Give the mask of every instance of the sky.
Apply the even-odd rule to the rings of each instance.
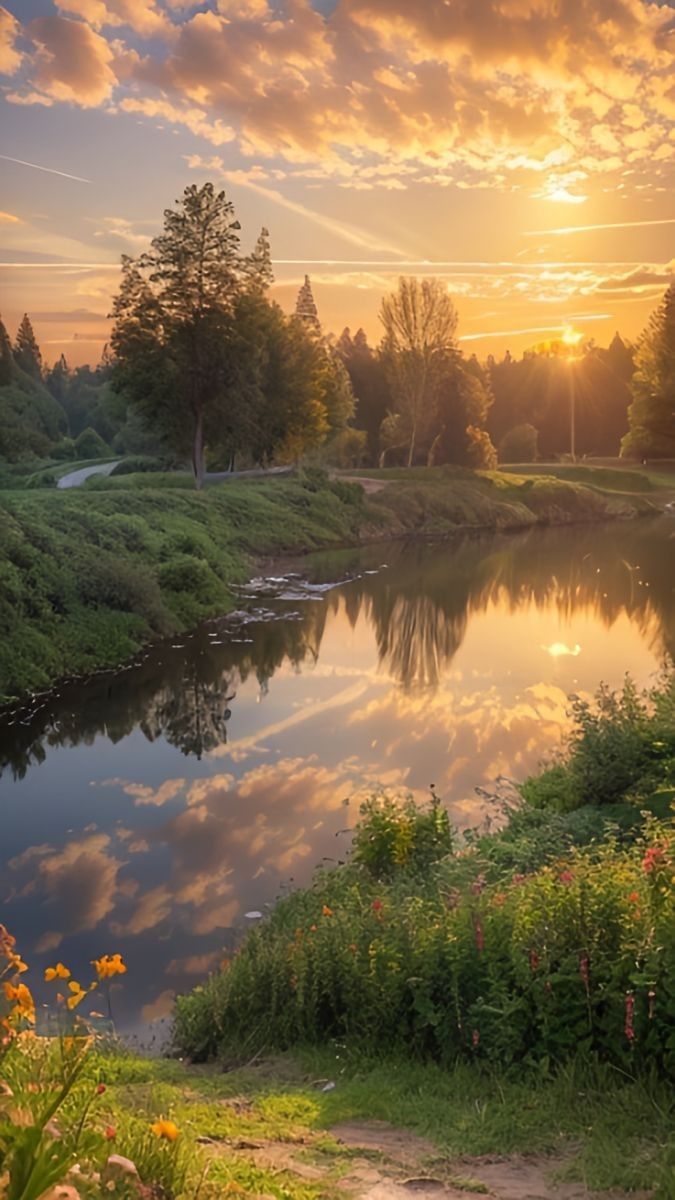
[[[109,331],[107,316],[119,278],[120,254],[139,254],[161,228],[162,214],[188,184],[213,180],[233,200],[247,250],[263,225],[269,227],[275,268],[274,297],[290,311],[305,274],[310,274],[323,326],[331,332],[364,326],[372,342],[379,341],[379,302],[403,274],[440,275],[456,301],[465,353],[518,353],[572,326],[605,346],[616,330],[634,340],[675,273],[675,4],[642,0],[192,0],[12,0],[0,10],[0,311],[12,335],[24,310],[30,312],[46,361],[65,353],[71,364],[97,361]]]

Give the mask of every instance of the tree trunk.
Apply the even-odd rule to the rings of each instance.
[[[413,423],[407,462],[407,468],[412,468],[415,450],[416,432],[416,422]]]
[[[196,490],[202,490],[204,485],[204,477],[205,473],[204,462],[203,419],[201,410],[196,419],[193,443],[193,450],[192,459]]]

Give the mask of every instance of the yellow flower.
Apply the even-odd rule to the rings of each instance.
[[[156,1136],[160,1138],[164,1138],[172,1142],[176,1141],[180,1134],[178,1127],[170,1120],[161,1119],[151,1125],[151,1129]]]
[[[35,1019],[35,1006],[31,992],[25,984],[12,985],[11,983],[5,982],[3,986],[5,997],[8,1001],[14,1002],[13,1012],[16,1016],[24,1018],[32,1023]]]
[[[97,960],[92,960],[99,980],[103,980],[126,973],[127,968],[122,959],[121,954],[118,953],[112,956],[106,955]]]
[[[68,1009],[72,1010],[78,1006],[87,995],[89,993],[83,989],[79,983],[75,981],[71,981],[68,986],[72,994],[66,1001]]]
[[[68,968],[64,966],[61,962],[58,962],[55,967],[49,967],[45,969],[44,975],[45,981],[49,982],[55,979],[69,979],[71,974]]]

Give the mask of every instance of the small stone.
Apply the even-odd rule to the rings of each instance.
[[[138,1170],[135,1164],[129,1159],[120,1155],[111,1155],[107,1161],[103,1173],[104,1180],[111,1177],[125,1177],[123,1176],[138,1178]]]

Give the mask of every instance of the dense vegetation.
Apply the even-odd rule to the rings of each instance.
[[[365,804],[348,865],[318,873],[311,888],[284,898],[218,974],[177,1004],[176,1038],[180,1049],[197,1057],[249,1055],[263,1048],[346,1039],[372,1050],[404,1052],[450,1065],[461,1059],[499,1063],[557,1063],[579,1054],[608,1061],[623,1069],[675,1072],[672,1025],[675,1014],[675,910],[672,883],[675,843],[669,807],[675,793],[675,681],[672,676],[649,696],[638,697],[630,685],[610,702],[604,688],[593,705],[576,705],[575,725],[566,759],[556,767],[562,802],[548,774],[524,784],[521,801],[507,805],[505,827],[495,834],[468,833],[460,842],[435,796],[426,811],[382,795]]]
[[[193,495],[189,475],[152,473],[93,480],[84,488],[54,494],[39,488],[17,489],[0,494],[0,699],[43,687],[64,674],[115,665],[151,639],[194,626],[201,618],[224,613],[234,604],[229,585],[245,579],[254,555],[306,550],[407,533],[448,534],[459,529],[523,528],[535,524],[595,520],[653,510],[647,497],[606,493],[577,484],[547,478],[473,474],[439,467],[436,471],[416,471],[367,498],[358,484],[331,482],[323,472],[307,471],[293,478],[230,482]]]

